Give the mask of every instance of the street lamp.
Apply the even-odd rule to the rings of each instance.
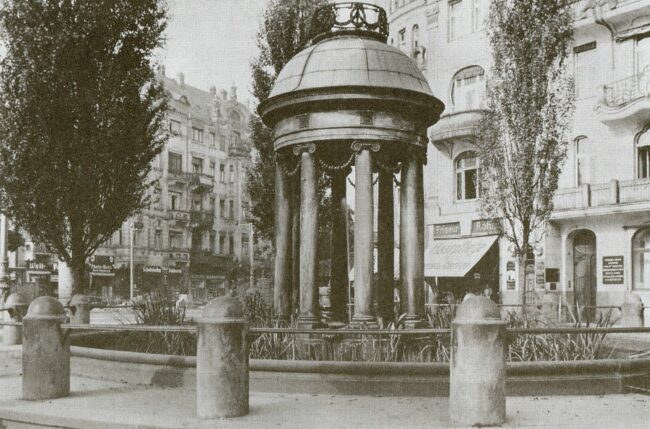
[[[130,235],[130,277],[129,275],[130,283],[130,301],[133,301],[134,297],[134,260],[133,256],[134,246],[134,231],[139,230],[134,223],[134,218],[131,218],[129,227]]]

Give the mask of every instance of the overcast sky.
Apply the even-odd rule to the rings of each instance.
[[[160,59],[165,66],[167,76],[174,77],[180,72],[185,73],[185,83],[207,91],[211,85],[228,90],[233,82],[238,88],[238,95],[241,100],[254,99],[250,93],[251,83],[249,64],[257,54],[255,38],[267,0],[168,0],[170,18],[167,30],[167,41],[164,52],[160,54]]]

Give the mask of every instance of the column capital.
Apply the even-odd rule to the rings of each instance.
[[[293,146],[292,150],[293,150],[294,155],[299,155],[304,152],[307,152],[311,154],[315,153],[316,149],[316,145],[313,143],[307,143],[303,144],[300,144]]]
[[[380,144],[376,142],[364,142],[354,141],[351,145],[351,150],[354,152],[359,152],[365,149],[370,150],[373,152],[379,152],[380,148]]]

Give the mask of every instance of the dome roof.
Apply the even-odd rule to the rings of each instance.
[[[270,99],[297,91],[325,88],[359,86],[412,91],[433,97],[432,91],[421,72],[413,61],[400,50],[374,39],[350,35],[343,35],[323,40],[305,49],[292,58],[281,71],[270,94]]]

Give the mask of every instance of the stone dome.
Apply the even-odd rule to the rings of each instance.
[[[281,71],[270,94],[271,98],[298,91],[325,88],[358,86],[411,91],[424,94],[433,97],[432,91],[423,75],[415,63],[405,54],[398,49],[374,39],[351,35],[342,35],[323,40],[305,49],[292,58]]]
[[[492,321],[502,323],[506,323],[501,320],[500,308],[495,302],[484,296],[471,295],[463,301],[463,303],[458,307],[454,323],[458,323],[487,322]]]
[[[29,304],[27,300],[22,294],[18,293],[11,293],[7,298],[4,304],[5,309],[6,308],[14,308],[18,306],[25,306],[25,308]]]
[[[203,322],[221,322],[230,320],[231,321],[244,321],[244,313],[242,304],[237,298],[229,296],[223,296],[212,299],[204,308],[200,320]]]
[[[27,317],[33,319],[54,319],[62,321],[66,320],[66,314],[63,305],[55,298],[47,296],[40,296],[33,301],[29,306],[27,313]]]

